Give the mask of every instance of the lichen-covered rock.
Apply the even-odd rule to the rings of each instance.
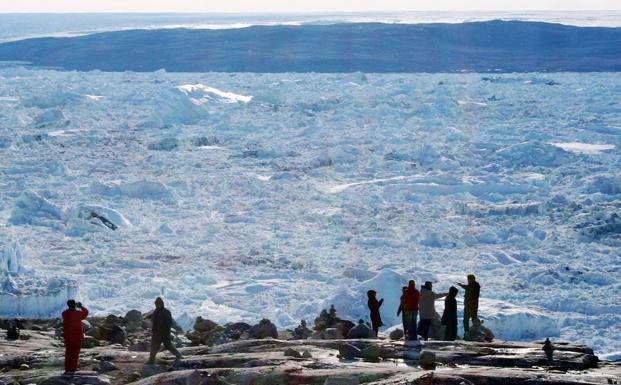
[[[401,340],[404,336],[404,332],[403,330],[398,328],[390,332],[389,337],[390,339],[394,341]]]
[[[374,344],[371,344],[362,350],[361,353],[362,357],[366,360],[371,361],[375,361],[379,360],[382,356],[382,352],[383,352],[382,348],[378,345]]]
[[[427,368],[431,369],[435,368],[436,362],[436,355],[434,352],[422,350],[419,356],[419,364],[422,368],[427,369]]]
[[[287,348],[284,353],[285,356],[297,358],[302,358],[302,354],[298,351],[292,348]]]
[[[199,317],[197,317],[195,322],[193,326],[193,329],[201,333],[210,331],[218,327],[217,323],[207,319],[203,319],[200,315]]]
[[[137,310],[131,310],[126,313],[124,318],[126,330],[129,332],[135,332],[141,330],[143,325],[143,317],[141,312]]]
[[[267,319],[263,319],[257,324],[251,327],[249,331],[249,338],[254,339],[270,338],[274,338],[274,339],[278,338],[278,332],[276,327],[271,321]]]
[[[351,344],[345,343],[338,345],[339,357],[339,358],[344,359],[351,359],[359,357],[361,357],[361,350],[357,347]]]
[[[347,339],[363,339],[376,337],[374,333],[361,319],[359,324],[350,329],[347,335]]]

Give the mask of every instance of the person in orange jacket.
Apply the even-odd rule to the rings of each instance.
[[[67,301],[68,309],[62,312],[63,326],[63,331],[65,346],[65,374],[71,374],[78,370],[79,357],[82,340],[84,336],[83,331],[82,320],[86,319],[89,313],[87,308],[80,303],[72,299]]]
[[[406,322],[407,328],[407,340],[417,340],[417,321],[419,302],[419,292],[416,288],[414,280],[410,280],[407,288],[403,294],[402,299],[402,308],[405,315]]]

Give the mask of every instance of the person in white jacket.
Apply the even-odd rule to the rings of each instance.
[[[436,316],[435,305],[435,301],[448,295],[448,293],[435,293],[432,289],[432,282],[428,281],[427,280],[421,289],[420,294],[419,308],[420,320],[418,333],[424,340],[428,340],[429,329],[432,319]]]

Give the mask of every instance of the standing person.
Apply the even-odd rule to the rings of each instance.
[[[446,297],[448,293],[435,293],[432,289],[432,282],[426,281],[420,292],[420,302],[419,306],[420,320],[419,330],[421,335],[424,340],[428,340],[429,329],[432,319],[436,316],[435,305],[435,301],[440,298]]]
[[[441,323],[445,326],[445,341],[452,341],[456,340],[457,336],[457,304],[456,297],[458,293],[458,288],[451,286],[448,293],[447,297],[445,299],[445,303],[444,310]]]
[[[379,309],[383,305],[384,300],[383,298],[378,301],[376,297],[376,291],[372,290],[367,291],[368,301],[368,305],[370,312],[370,316],[373,329],[377,338],[378,335],[379,327],[383,326]]]
[[[464,303],[464,316],[463,320],[464,330],[464,334],[467,334],[469,330],[469,319],[475,320],[478,316],[478,308],[480,292],[480,286],[476,279],[474,274],[470,274],[467,276],[468,282],[467,286],[460,283],[457,284],[465,290]]]
[[[403,308],[404,296],[407,289],[407,286],[403,286],[405,287],[402,287],[402,294],[400,298],[400,303],[399,307],[397,311],[397,316],[401,315],[402,323],[404,334],[405,336],[407,333],[407,324],[406,320],[405,313],[403,310]]]
[[[68,308],[62,312],[63,326],[63,333],[65,345],[65,359],[64,364],[65,370],[65,374],[72,374],[78,370],[79,358],[82,340],[84,336],[83,331],[82,320],[86,319],[89,313],[87,308],[80,303],[72,299],[67,301]]]
[[[419,292],[416,288],[414,279],[408,282],[408,286],[403,296],[403,310],[405,314],[406,321],[407,327],[408,340],[417,340],[417,321],[419,301]]]
[[[152,321],[152,337],[150,353],[148,364],[155,364],[155,357],[160,348],[161,344],[175,356],[177,362],[183,357],[173,345],[171,339],[171,327],[174,325],[170,311],[164,307],[164,302],[161,297],[156,297],[155,304],[156,308],[153,314]]]
[[[546,339],[542,348],[542,349],[545,353],[548,365],[549,364],[550,365],[554,364],[553,353],[555,349],[548,337]]]

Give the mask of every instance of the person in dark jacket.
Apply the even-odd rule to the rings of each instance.
[[[419,302],[419,292],[416,288],[414,279],[408,282],[408,286],[404,294],[402,303],[407,325],[407,340],[418,340],[417,331],[417,321]]]
[[[78,370],[79,358],[80,351],[83,337],[84,338],[82,321],[86,319],[89,313],[87,308],[80,303],[72,299],[67,301],[68,309],[62,312],[63,328],[63,334],[65,346],[65,360],[64,364],[65,370],[65,374],[72,374]]]
[[[457,304],[456,297],[458,293],[458,289],[452,285],[445,300],[444,311],[442,317],[441,322],[445,327],[445,341],[452,341],[456,340],[457,336]]]
[[[403,310],[403,306],[404,296],[407,289],[407,286],[403,286],[405,287],[402,287],[402,294],[400,298],[400,303],[399,307],[397,311],[397,316],[401,315],[402,323],[404,334],[407,334],[407,325],[406,320],[405,313]]]
[[[467,277],[469,283],[466,285],[459,283],[457,284],[465,290],[464,303],[464,316],[463,320],[464,330],[464,334],[467,334],[469,330],[469,320],[478,318],[478,308],[480,292],[480,286],[473,274],[469,274]]]
[[[374,330],[376,336],[378,336],[379,329],[383,324],[381,318],[380,312],[380,308],[384,302],[383,298],[378,301],[376,297],[377,293],[373,290],[369,290],[367,293],[368,299],[368,305],[370,312],[370,316],[372,325],[372,329]]]
[[[152,321],[152,337],[150,355],[148,363],[151,364],[155,363],[155,357],[162,344],[168,350],[176,357],[176,361],[179,361],[182,357],[178,350],[172,345],[171,328],[173,325],[173,320],[170,311],[164,307],[164,302],[159,296],[155,301],[156,308],[153,314]]]

